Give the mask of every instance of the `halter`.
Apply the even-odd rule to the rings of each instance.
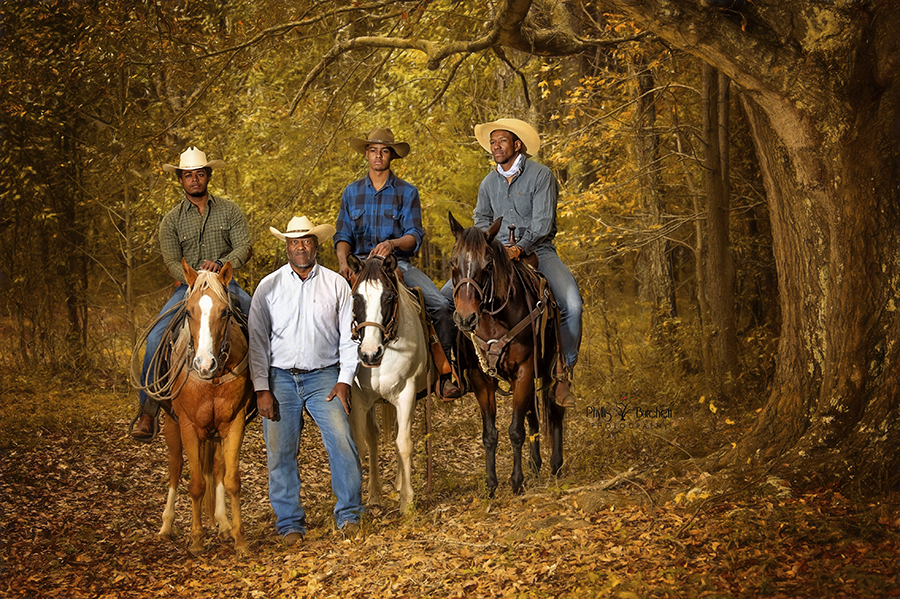
[[[400,300],[399,295],[399,290],[392,280],[386,279],[391,289],[397,297],[392,313],[387,321],[387,325],[378,322],[368,321],[357,323],[354,316],[351,327],[351,339],[359,342],[361,329],[368,327],[374,327],[378,329],[382,332],[383,338],[382,344],[386,345],[396,339],[398,332],[398,317]],[[362,280],[358,279],[351,290],[352,295],[356,293]],[[383,259],[379,256],[373,256],[373,258]]]
[[[493,268],[486,268],[485,271],[489,271],[489,286],[482,287],[479,283],[470,277],[466,277],[458,281],[453,288],[453,300],[455,301],[459,289],[465,284],[471,285],[479,296],[481,308],[484,313],[492,316],[497,314],[505,308],[509,301],[511,294],[512,287],[508,285],[506,296],[502,304],[497,308],[493,310],[488,310],[485,306],[486,303],[494,301],[493,291],[494,287],[494,275]],[[493,265],[493,260],[490,264]]]

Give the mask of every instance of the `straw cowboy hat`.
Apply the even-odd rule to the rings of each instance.
[[[371,144],[381,144],[390,147],[399,159],[404,157],[410,152],[410,144],[403,142],[395,142],[394,133],[388,128],[374,128],[368,135],[367,139],[357,138],[351,138],[348,143],[353,149],[362,154],[365,154],[367,146]]]
[[[290,220],[286,229],[283,233],[275,228],[270,226],[269,231],[277,238],[284,241],[288,238],[296,238],[308,236],[315,236],[320,245],[326,240],[331,239],[335,232],[335,226],[328,224],[314,226],[310,220],[305,216],[295,217]]]
[[[530,125],[522,120],[510,118],[502,118],[494,121],[477,125],[474,128],[474,134],[479,143],[486,151],[491,152],[490,143],[490,137],[493,131],[500,130],[510,131],[519,138],[523,145],[523,152],[528,156],[532,156],[536,154],[540,148],[541,142],[539,135],[535,129]]]
[[[178,166],[167,164],[163,164],[163,170],[167,172],[174,173],[178,170],[186,171],[187,170],[198,170],[207,166],[213,169],[223,167],[225,164],[223,160],[219,160],[207,161],[206,154],[195,147],[190,147],[180,154],[180,162]]]

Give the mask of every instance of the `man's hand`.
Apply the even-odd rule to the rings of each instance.
[[[270,390],[257,391],[257,408],[260,415],[270,420],[274,420],[275,412],[275,398]]]
[[[506,248],[508,255],[511,260],[518,260],[522,253],[522,249],[515,245],[509,246],[507,244]]]
[[[395,246],[394,240],[385,240],[374,247],[370,252],[369,256],[377,256],[385,258],[392,254],[394,250]]]
[[[345,412],[349,415],[351,406],[350,398],[351,392],[351,387],[346,383],[338,382],[333,388],[327,398],[327,401],[331,401],[335,397],[339,398],[344,408]]]
[[[200,267],[201,270],[205,270],[210,271],[217,273],[221,270],[221,266],[215,261],[206,260]]]
[[[351,271],[346,261],[346,260],[340,262],[338,274],[342,277],[349,282],[350,281]]]

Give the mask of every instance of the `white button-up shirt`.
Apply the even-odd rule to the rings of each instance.
[[[253,295],[248,320],[249,332],[250,370],[255,390],[269,390],[269,368],[315,370],[340,363],[339,382],[352,384],[358,362],[357,345],[351,338],[352,316],[352,301],[348,283],[335,272],[316,264],[304,281],[293,270],[289,263],[263,278]]]

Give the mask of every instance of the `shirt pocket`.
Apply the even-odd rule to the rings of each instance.
[[[512,198],[515,211],[517,215],[523,219],[522,223],[530,223],[533,212],[533,201],[534,195],[532,191],[528,190],[522,190],[514,193]]]

